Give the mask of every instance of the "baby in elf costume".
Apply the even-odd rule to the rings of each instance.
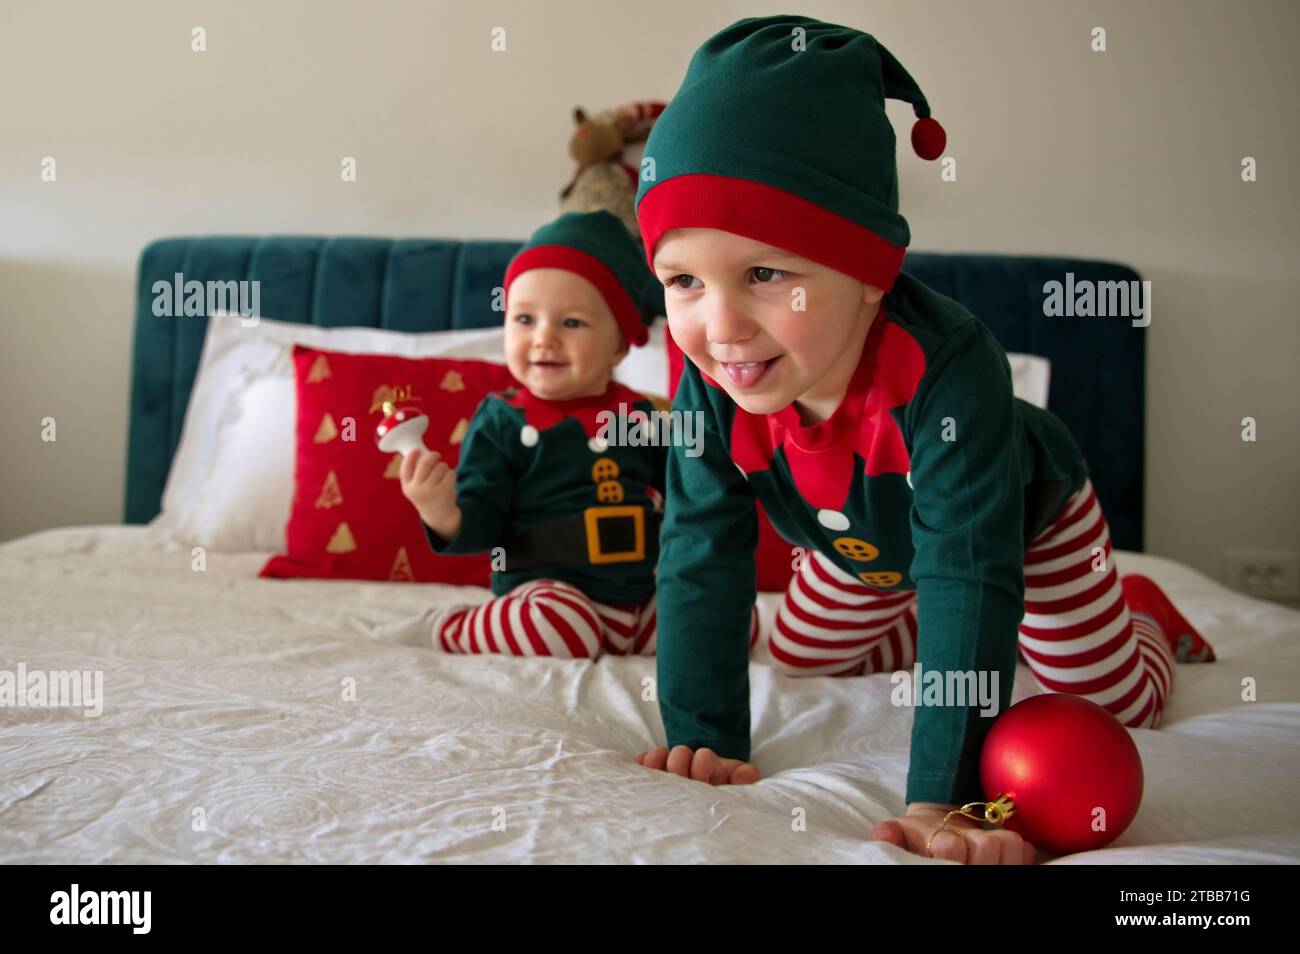
[[[939,158],[946,137],[916,84],[894,57],[869,34],[796,15],[743,19],[705,41],[647,142],[636,209],[648,262],[664,286],[670,331],[687,358],[673,409],[706,414],[702,456],[671,449],[658,590],[658,692],[668,745],[637,756],[638,763],[714,784],[751,782],[747,615],[755,594],[756,500],[783,536],[808,552],[787,590],[769,638],[773,662],[790,675],[848,675],[903,670],[999,674],[999,713],[1009,707],[1018,651],[1044,691],[1076,693],[1103,706],[1127,726],[1155,727],[1172,686],[1175,658],[1213,660],[1211,650],[1149,578],[1116,574],[1108,530],[1078,447],[1059,418],[1013,397],[1009,362],[997,341],[970,312],[901,271],[910,229],[899,211],[894,138],[884,98],[910,102],[918,118],[911,140],[921,158]],[[983,798],[978,771],[982,740],[995,719],[966,704],[915,706],[904,815],[878,824],[871,836],[934,857],[977,863],[1031,862],[1035,849],[1012,832],[940,824],[950,808]]]
[[[404,458],[400,474],[402,491],[419,512],[430,547],[439,554],[492,553],[494,599],[482,605],[437,607],[424,616],[434,646],[448,652],[596,658],[600,653],[653,654],[656,640],[655,581],[667,449],[662,442],[617,445],[603,436],[626,432],[607,426],[620,414],[641,422],[657,411],[647,398],[612,380],[612,372],[632,346],[643,346],[649,337],[635,301],[650,279],[639,249],[623,223],[608,211],[566,214],[537,230],[508,266],[505,278],[505,358],[520,387],[487,396],[476,410],[465,436],[457,469],[452,470],[437,452],[414,451]],[[750,646],[757,639],[757,614],[750,602]]]

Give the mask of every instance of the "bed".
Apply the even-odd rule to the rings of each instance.
[[[152,281],[179,272],[207,281],[276,276],[261,312],[284,320],[409,330],[485,327],[501,318],[484,305],[518,243],[299,237],[206,237],[156,241],[141,256],[124,524],[51,529],[0,545],[0,669],[103,671],[104,707],[98,718],[70,708],[7,708],[0,712],[0,856],[4,863],[375,862],[796,862],[935,863],[866,838],[874,823],[902,811],[911,716],[889,704],[889,677],[790,679],[774,674],[761,649],[751,665],[754,759],[765,778],[755,786],[714,788],[640,768],[631,757],[663,739],[657,706],[642,697],[655,660],[605,657],[597,662],[445,656],[390,637],[395,625],[438,601],[486,599],[477,588],[373,582],[257,579],[268,553],[211,553],[204,575],[191,571],[191,552],[153,525],[181,428],[207,321],[157,319],[149,309]],[[1135,823],[1108,849],[1047,859],[1048,863],[1295,863],[1300,848],[1300,613],[1235,593],[1183,564],[1142,552],[1143,332],[1113,320],[1044,319],[1042,284],[1072,270],[1077,279],[1131,280],[1137,275],[1120,264],[1057,259],[913,254],[906,267],[922,280],[968,304],[1011,350],[1052,358],[1051,407],[1068,422],[1093,466],[1095,485],[1110,518],[1119,571],[1151,575],[1215,647],[1218,663],[1181,666],[1159,730],[1132,730],[1146,768],[1146,795]],[[1022,665],[1014,698],[1037,691]],[[1241,701],[1245,677],[1258,680],[1258,701]],[[759,609],[769,623],[780,594],[767,593]],[[802,808],[807,830],[791,824]]]

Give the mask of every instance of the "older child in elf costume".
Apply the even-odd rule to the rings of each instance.
[[[1174,648],[1211,660],[1212,652],[1149,579],[1116,576],[1107,527],[1076,445],[1059,418],[1013,397],[1009,365],[999,343],[967,310],[900,271],[910,231],[899,211],[893,133],[884,97],[909,101],[917,116],[912,145],[924,159],[938,158],[946,139],[918,87],[894,57],[869,34],[795,15],[745,19],[712,36],[695,54],[679,91],[650,134],[636,207],[648,261],[664,285],[670,330],[687,357],[673,409],[706,413],[702,457],[671,451],[659,584],[659,699],[669,745],[637,757],[642,764],[713,783],[751,781],[747,617],[755,593],[756,499],[786,539],[811,551],[788,588],[769,641],[775,662],[792,675],[848,675],[910,668],[918,658],[924,671],[998,672],[1001,712],[1009,706],[1018,648],[1043,689],[1093,699],[1130,726],[1155,727],[1173,682]],[[872,835],[922,853],[949,807],[982,798],[977,768],[982,741],[992,722],[973,704],[915,708],[905,816],[879,824]],[[1017,834],[963,826],[934,838],[933,855],[961,861],[1021,862],[1034,856]]]
[[[632,346],[645,345],[648,335],[635,301],[650,278],[635,242],[621,221],[609,212],[568,213],[537,230],[511,262],[505,275],[505,346],[508,368],[522,387],[487,396],[476,411],[465,436],[458,467],[452,471],[436,452],[413,451],[402,461],[401,488],[420,513],[430,547],[437,553],[460,554],[500,550],[491,585],[496,598],[478,606],[455,605],[431,609],[424,618],[434,646],[448,652],[595,657],[601,652],[647,654],[655,652],[655,578],[666,450],[662,444],[619,445],[601,437],[602,424],[634,412],[655,413],[651,401],[611,379],[612,371]],[[750,602],[750,645],[757,639],[757,613]]]

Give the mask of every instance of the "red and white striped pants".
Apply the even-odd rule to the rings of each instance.
[[[1130,612],[1111,555],[1109,530],[1089,480],[1067,503],[1056,520],[1032,541],[1025,554],[1025,614],[1018,630],[1021,656],[1044,691],[1076,694],[1103,706],[1127,726],[1154,728],[1173,685],[1174,661],[1171,649],[1152,616]],[[792,579],[776,616],[769,644],[775,665],[790,675],[851,675],[911,669],[915,661],[918,628],[915,591],[885,593],[868,587],[814,551]],[[1104,549],[1104,567],[1101,555],[1094,555],[1094,548]]]
[[[654,655],[656,646],[656,603],[653,595],[641,604],[612,604],[593,600],[570,583],[551,579],[541,579],[522,584],[504,595],[474,607],[456,606],[431,614],[434,646],[450,653],[496,653],[519,656],[548,656],[570,658],[594,658],[603,653],[618,655]],[[750,648],[755,646],[759,633],[757,606],[751,612]]]

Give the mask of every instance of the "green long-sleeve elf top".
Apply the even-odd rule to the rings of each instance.
[[[755,594],[756,499],[762,502],[775,528],[791,543],[821,552],[842,569],[883,593],[916,590],[918,606],[918,659],[923,671],[999,672],[998,713],[1010,704],[1024,594],[1024,548],[1087,478],[1086,463],[1062,421],[1013,396],[1007,355],[985,327],[961,306],[902,272],[874,321],[846,396],[829,420],[804,428],[793,404],[773,415],[749,415],[688,360],[675,395],[674,412],[704,412],[703,454],[693,457],[673,446],[668,463],[668,495],[661,544],[658,597],[658,664],[660,705],[669,745],[708,746],[725,757],[750,758],[747,626]],[[981,743],[993,721],[972,699],[969,706],[915,706],[906,800],[957,803],[981,799],[978,766]]]
[[[555,401],[542,400],[523,387],[489,394],[479,405],[466,432],[456,470],[457,503],[463,514],[460,528],[454,539],[444,540],[422,521],[431,550],[440,554],[482,553],[501,547],[505,568],[492,573],[492,590],[497,596],[538,577],[570,582],[594,600],[612,603],[641,603],[654,592],[656,559],[648,553],[643,559],[604,563],[580,561],[532,569],[510,570],[511,542],[522,532],[561,517],[581,516],[593,507],[602,513],[625,507],[643,508],[645,533],[655,532],[651,515],[662,507],[667,442],[648,443],[657,432],[652,428],[632,432],[643,436],[623,441],[625,429],[617,426],[619,413],[639,423],[633,411],[648,415],[656,411],[649,399],[613,381],[601,396]]]

